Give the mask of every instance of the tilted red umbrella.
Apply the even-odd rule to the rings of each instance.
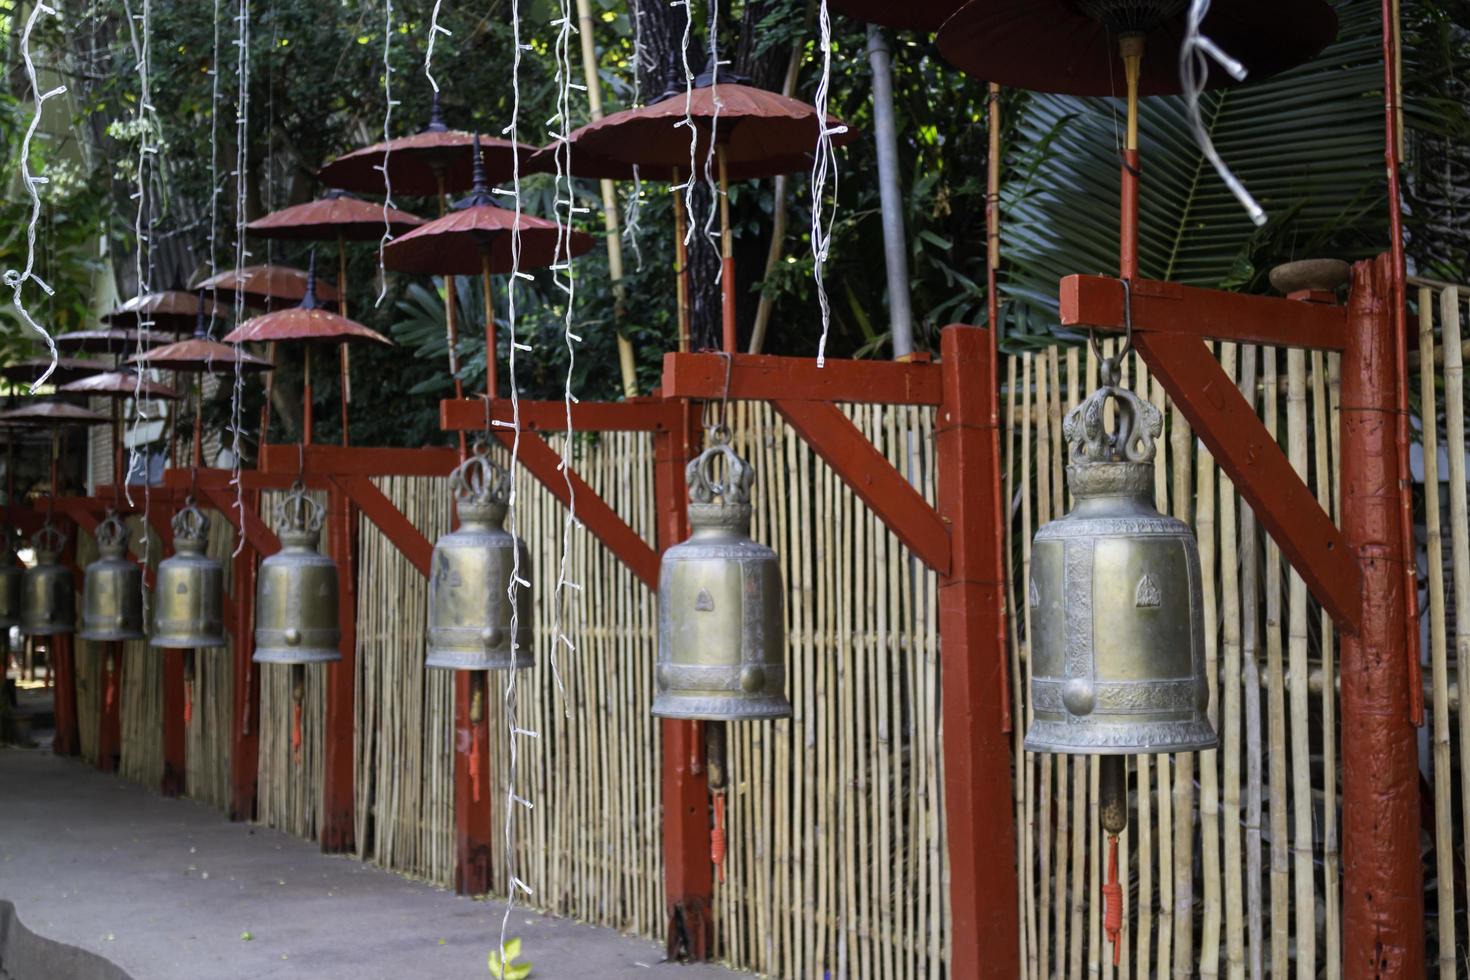
[[[473,179],[469,151],[473,138],[471,133],[449,129],[440,116],[437,92],[429,125],[417,134],[379,143],[342,155],[324,165],[318,172],[318,178],[326,185],[360,193],[381,194],[385,191],[384,166],[395,194],[426,197],[461,191],[472,187]],[[519,153],[521,174],[533,173],[531,159],[537,147],[496,139],[481,140],[480,158],[492,182],[511,179],[515,153]]]
[[[317,200],[277,210],[247,224],[247,232],[257,237],[298,241],[378,241],[383,234],[386,225],[396,236],[424,224],[423,219],[400,209],[388,208],[385,216],[383,205],[367,201],[340,190],[332,190]]]
[[[58,392],[69,394],[79,394],[121,400],[137,397],[168,400],[178,400],[184,396],[172,387],[140,377],[134,371],[107,371],[59,386]]]
[[[431,275],[481,275],[486,318],[487,368],[487,391],[497,392],[495,331],[490,279],[491,274],[512,272],[512,247],[519,229],[519,270],[528,270],[565,262],[590,250],[596,241],[590,235],[562,227],[553,222],[501,208],[493,203],[478,155],[472,154],[474,181],[471,195],[456,203],[452,211],[389,244],[384,251],[384,265],[393,270]],[[446,307],[450,317],[451,371],[458,377],[453,353],[457,338],[451,303]]]
[[[194,294],[178,290],[169,290],[141,295],[133,298],[100,319],[115,328],[139,327],[146,323],[155,329],[176,334],[188,332],[193,326],[198,312],[199,300]],[[205,313],[218,317],[228,316],[228,310],[216,304],[207,302]]]
[[[111,365],[101,361],[72,358],[59,358],[49,382],[59,385],[108,370]],[[0,375],[11,381],[29,383],[39,376],[53,364],[50,357],[28,358],[0,368]]]
[[[272,367],[271,362],[250,354],[240,348],[197,335],[190,338],[146,351],[130,358],[130,362],[158,369],[187,373],[216,374],[233,374],[237,368],[246,373],[269,371]]]
[[[285,304],[296,305],[305,295],[306,271],[291,267],[278,265],[256,265],[243,267],[238,273],[232,268],[201,281],[195,288],[221,294],[233,294],[238,291],[247,305],[268,309]],[[320,281],[315,285],[323,302],[335,304],[339,298],[337,287],[329,281]]]
[[[15,426],[39,427],[86,426],[110,423],[110,417],[63,401],[37,400],[0,413],[0,423]]]
[[[862,20],[894,29],[928,31],[937,31],[947,18],[965,4],[966,0],[909,0],[899,3],[888,0],[828,0],[832,9]]]
[[[54,336],[53,340],[59,350],[93,353],[116,353],[148,347],[169,341],[172,335],[161,332],[123,328],[105,328],[95,330],[75,331]]]
[[[1140,35],[1146,53],[1140,68],[1137,91],[1140,96],[1180,93],[1179,56],[1189,4],[1154,0],[971,0],[946,21],[938,34],[939,51],[951,64],[978,78],[1024,89],[1088,96],[1121,95],[1125,81],[1117,46],[1121,35]],[[1269,76],[1311,59],[1336,36],[1337,16],[1326,0],[1233,0],[1212,5],[1202,24],[1202,32],[1249,71],[1246,80]],[[1232,85],[1236,80],[1219,68],[1209,74],[1210,86]]]

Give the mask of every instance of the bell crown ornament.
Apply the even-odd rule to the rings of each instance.
[[[792,708],[785,695],[784,589],[776,552],[749,538],[754,468],[730,446],[728,432],[719,426],[710,430],[708,448],[688,465],[690,539],[667,550],[661,560],[659,591],[657,689],[651,712],[657,716],[711,720],[746,720],[788,717]]]
[[[254,662],[300,664],[340,661],[339,583],[336,563],[317,550],[326,509],[308,495],[304,486],[299,480],[275,507],[276,530],[283,547],[260,564],[258,582]]]
[[[427,667],[475,671],[531,667],[534,661],[530,587],[517,583],[513,605],[510,593],[511,581],[529,579],[530,557],[523,541],[503,528],[512,490],[508,472],[490,458],[487,445],[477,442],[473,453],[450,474],[450,484],[461,526],[437,540],[430,565]]]
[[[126,522],[110,509],[94,533],[100,557],[85,568],[82,619],[80,638],[93,641],[124,641],[141,639],[146,636],[144,625],[142,568],[126,557],[129,533]]]
[[[29,635],[46,635],[69,634],[75,630],[75,587],[71,572],[58,562],[66,543],[66,536],[48,519],[32,537],[32,546],[36,555],[36,564],[24,572],[22,583],[20,628],[22,633]]]
[[[1070,444],[1068,481],[1076,502],[1071,513],[1040,528],[1035,537],[1027,600],[1032,609],[1033,717],[1024,742],[1029,751],[1113,755],[1207,750],[1216,747],[1216,735],[1208,719],[1200,564],[1197,544],[1187,524],[1158,512],[1152,502],[1155,444],[1163,429],[1159,411],[1119,384],[1118,361],[1109,359],[1102,364],[1101,387],[1066,417],[1063,430]],[[1113,428],[1108,427],[1108,406],[1112,406]]]
[[[158,564],[155,594],[153,632],[150,643],[154,647],[190,650],[224,647],[227,643],[223,627],[222,603],[223,569],[221,563],[206,554],[210,525],[209,517],[198,508],[194,499],[190,496],[171,520],[174,554]]]

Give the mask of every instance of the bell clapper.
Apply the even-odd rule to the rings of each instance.
[[[484,719],[484,704],[488,677],[486,671],[471,671],[470,676],[470,696],[471,748],[468,763],[469,777],[472,787],[473,798],[477,803],[480,799],[480,775],[481,771],[480,744],[480,727]]]
[[[290,664],[291,686],[291,693],[293,705],[292,744],[293,751],[299,762],[302,742],[302,709],[306,679],[305,665],[300,663]]]
[[[192,648],[183,650],[183,673],[185,698],[184,703],[184,723],[187,728],[192,723],[193,693],[195,678],[195,652]]]
[[[1120,755],[1105,755],[1100,758],[1099,795],[1101,824],[1108,836],[1108,858],[1107,879],[1102,889],[1104,904],[1104,929],[1113,948],[1113,963],[1118,965],[1121,948],[1120,937],[1122,925],[1122,888],[1118,875],[1118,836],[1128,825],[1127,757]]]
[[[727,724],[722,721],[710,721],[705,723],[705,751],[709,788],[713,798],[713,822],[711,830],[711,859],[716,868],[720,882],[725,881],[725,860],[727,848],[727,839],[725,827],[725,806],[728,777],[726,747]]]

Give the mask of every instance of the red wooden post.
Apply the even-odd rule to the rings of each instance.
[[[49,670],[53,675],[53,710],[55,722],[55,735],[53,739],[53,750],[55,754],[65,756],[77,756],[80,750],[79,727],[76,697],[76,678],[74,652],[74,637],[70,635],[58,635],[49,638],[48,645]]]
[[[162,745],[164,762],[161,791],[165,797],[181,797],[186,789],[186,732],[184,720],[185,700],[184,651],[180,649],[165,649],[161,651],[163,659],[162,700]]]
[[[999,484],[994,443],[1000,436],[989,409],[989,392],[977,381],[991,378],[986,332],[976,327],[949,326],[940,334],[944,393],[936,424],[937,491],[939,511],[951,528],[950,574],[939,577],[939,623],[941,647],[945,794],[953,935],[951,977],[1012,979],[1020,974],[1016,856],[1010,742],[1003,729],[1007,701],[1005,648],[997,643],[1003,583],[997,580],[996,550],[1003,547],[1004,528],[994,525],[994,500]]]
[[[457,893],[469,895],[484,894],[490,890],[492,816],[489,753],[489,725],[483,714],[478,724],[472,722],[472,699],[478,686],[482,700],[486,695],[487,682],[483,673],[455,671],[455,753],[454,757],[456,862],[455,869],[455,885]]]
[[[102,675],[102,690],[99,702],[99,715],[97,741],[97,768],[104,773],[118,772],[121,752],[121,727],[120,704],[122,697],[123,673],[123,644],[119,642],[107,642],[102,645],[103,654]]]
[[[1409,710],[1404,555],[1399,523],[1399,458],[1396,448],[1396,361],[1390,309],[1392,274],[1388,256],[1355,265],[1348,320],[1349,342],[1342,358],[1342,523],[1347,546],[1362,568],[1360,631],[1343,631],[1341,657],[1341,747],[1343,791],[1344,968],[1347,977],[1423,977],[1425,969],[1422,873],[1420,855],[1420,812],[1416,741]]]
[[[256,552],[248,540],[233,560],[233,583],[235,615],[232,625],[231,652],[233,668],[230,795],[229,816],[234,822],[254,819],[258,776],[260,679],[251,659],[253,652],[253,623],[256,593]],[[245,507],[253,513],[259,506],[259,492],[249,492],[245,498]]]
[[[355,511],[347,495],[334,487],[329,494],[332,550],[339,576],[340,661],[327,665],[327,684],[324,732],[324,787],[321,838],[321,849],[327,853],[341,853],[355,850],[354,741],[355,691]]]
[[[710,802],[701,741],[700,722],[666,719],[661,721],[662,757],[663,840],[668,922],[666,940],[669,956],[677,955],[681,944],[689,960],[709,960],[713,952],[713,871],[710,856]],[[684,403],[686,409],[674,431],[656,433],[656,494],[660,511],[658,534],[660,552],[688,537],[687,496],[684,467],[693,456],[698,412],[692,403]]]

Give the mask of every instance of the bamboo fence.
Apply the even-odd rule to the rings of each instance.
[[[1080,349],[1053,349],[1006,359],[1003,441],[1012,666],[1022,972],[1028,978],[1341,976],[1336,670],[1333,627],[1141,361],[1128,363],[1124,382],[1164,411],[1167,429],[1155,466],[1158,507],[1191,522],[1200,540],[1212,717],[1222,738],[1217,752],[1135,759],[1130,826],[1122,841],[1126,916],[1118,967],[1102,934],[1096,760],[1025,754],[1020,745],[1029,709],[1029,605],[1019,601],[1036,528],[1068,510],[1061,419],[1097,381],[1097,362]],[[778,550],[787,589],[789,721],[730,726],[727,862],[714,902],[720,955],[730,964],[778,977],[943,978],[950,944],[943,804],[939,643],[934,579],[766,404],[732,406],[735,444],[757,468],[754,536]],[[654,597],[604,547],[566,522],[566,510],[522,471],[517,479],[516,529],[531,545],[537,665],[518,677],[519,724],[537,735],[520,739],[514,791],[535,806],[514,808],[515,867],[538,908],[654,938],[664,931],[659,726],[649,714],[655,647]],[[1466,498],[1463,356],[1468,289],[1421,289],[1416,392],[1423,426],[1427,700],[1422,762],[1432,791],[1433,847],[1426,856],[1430,953],[1441,977],[1454,976],[1470,934],[1455,866],[1470,832],[1470,714],[1459,713],[1457,668],[1470,646],[1470,553]],[[365,519],[359,529],[356,777],[359,856],[395,870],[447,885],[454,867],[451,678],[422,669],[426,583]],[[1339,513],[1338,357],[1221,344],[1216,353],[1325,508]],[[309,670],[302,753],[292,756],[287,670],[263,670],[259,820],[313,838],[320,810],[322,669]],[[653,442],[647,435],[614,434],[575,443],[575,468],[648,542],[655,538]],[[933,413],[925,409],[853,405],[847,414],[931,501],[934,493]],[[497,674],[490,701],[494,889],[507,886],[503,830],[510,758]],[[445,480],[381,479],[379,486],[431,540],[451,526]],[[190,755],[224,752],[229,681],[200,676],[223,710],[197,705]],[[95,744],[97,664],[80,643],[78,680],[84,752]],[[571,582],[562,611],[569,639],[552,670],[553,597],[564,546]]]

